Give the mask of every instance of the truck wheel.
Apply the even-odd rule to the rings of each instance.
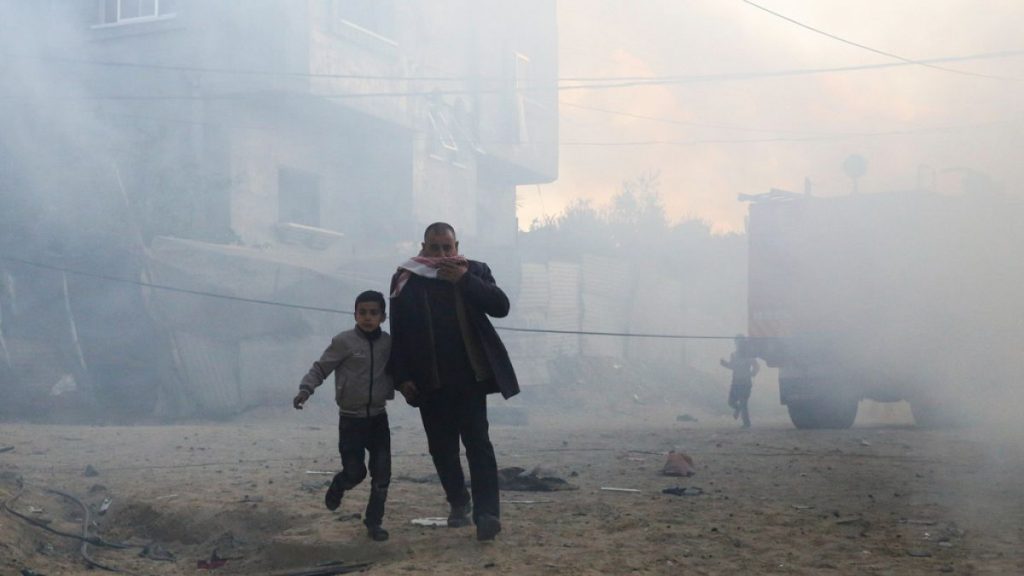
[[[791,401],[787,406],[791,420],[798,429],[846,429],[851,427],[855,420],[858,408],[858,401],[854,399],[828,399],[826,400],[808,400],[796,402]]]

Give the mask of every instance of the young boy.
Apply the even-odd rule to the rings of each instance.
[[[395,397],[391,378],[386,369],[391,347],[391,336],[381,330],[380,325],[386,317],[384,295],[378,291],[365,291],[355,299],[355,328],[337,334],[321,357],[303,378],[292,404],[299,410],[332,371],[335,375],[335,400],[339,407],[339,447],[343,468],[334,478],[325,496],[325,505],[330,510],[337,510],[345,492],[359,484],[368,474],[364,461],[364,451],[369,452],[370,494],[364,520],[370,538],[376,541],[386,541],[390,535],[381,527],[391,472],[390,431],[385,401]]]

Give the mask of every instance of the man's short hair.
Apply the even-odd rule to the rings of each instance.
[[[377,302],[380,306],[381,314],[386,314],[386,302],[384,296],[381,292],[369,290],[359,294],[356,298],[354,307],[357,308],[360,303],[367,302]]]
[[[450,232],[453,238],[457,238],[455,230],[453,226],[445,222],[435,222],[426,227],[424,234],[424,241],[425,243],[430,235],[446,232]]]

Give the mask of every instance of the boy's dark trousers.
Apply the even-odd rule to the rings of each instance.
[[[367,467],[364,461],[365,452],[369,452],[369,472],[371,480],[370,495],[365,514],[364,524],[368,526],[381,526],[391,474],[390,431],[388,417],[385,412],[369,418],[339,416],[339,447],[343,468],[335,477],[333,483],[343,491],[347,491],[359,484],[367,476]]]
[[[465,479],[460,460],[460,437],[465,447],[470,474],[473,505],[473,518],[474,524],[481,513],[500,517],[499,494],[496,457],[489,436],[486,395],[478,389],[482,386],[470,375],[455,385],[439,389],[425,396],[420,407],[421,416],[428,441],[428,447],[449,503],[456,506],[464,506],[469,498],[465,488]]]

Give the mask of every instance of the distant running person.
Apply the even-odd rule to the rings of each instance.
[[[719,364],[732,371],[732,379],[729,393],[728,404],[734,411],[734,419],[742,417],[742,428],[750,428],[750,421],[748,403],[752,389],[752,381],[759,371],[760,367],[755,357],[751,357],[747,353],[746,338],[742,335],[736,335],[735,340],[735,350],[730,356],[729,360],[721,359]]]

